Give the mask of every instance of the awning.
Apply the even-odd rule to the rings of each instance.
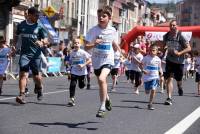
[[[47,31],[49,35],[50,41],[52,43],[59,43],[59,38],[58,34],[52,26],[46,16],[40,16],[39,19],[39,21],[44,27]]]

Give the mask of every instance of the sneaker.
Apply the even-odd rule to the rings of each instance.
[[[172,99],[171,98],[167,98],[164,104],[167,105],[172,105]]]
[[[89,91],[90,87],[90,84],[87,84],[87,88]]]
[[[148,110],[154,110],[155,108],[151,105],[153,104],[148,104],[147,108],[148,106]]]
[[[38,90],[37,91],[37,100],[40,101],[43,99],[43,94],[42,89]]]
[[[25,89],[25,95],[29,95],[29,91],[27,87]]]
[[[17,96],[16,98],[16,102],[20,104],[26,104],[25,98],[23,94],[22,96]]]
[[[100,110],[99,110],[96,115],[96,117],[103,118],[105,117],[106,113],[106,111]]]
[[[161,93],[163,94],[164,93],[164,89],[161,89],[160,92]]]
[[[110,98],[109,100],[107,99],[106,98],[105,106],[108,111],[111,111],[112,110],[112,106]]]
[[[183,96],[183,89],[179,88],[181,89],[178,89],[178,92],[179,96]]]
[[[116,92],[116,89],[115,88],[111,88],[111,92]]]
[[[75,99],[74,98],[70,98],[70,99],[67,105],[73,107],[71,106],[75,106]]]
[[[135,90],[134,93],[135,94],[139,95],[139,90]]]

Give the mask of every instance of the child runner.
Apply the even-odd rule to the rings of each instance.
[[[69,106],[74,106],[75,104],[75,92],[77,81],[78,81],[79,88],[81,88],[81,89],[85,87],[85,76],[86,76],[88,72],[87,71],[86,65],[90,64],[91,60],[91,57],[89,53],[88,53],[84,50],[80,49],[81,44],[80,43],[80,39],[76,38],[78,39],[74,39],[73,44],[74,48],[70,54],[70,58],[69,59],[71,66],[71,80],[69,90],[70,95],[70,99],[68,105]]]
[[[113,65],[114,65],[114,48],[116,52],[116,50],[119,49],[118,42],[118,34],[115,28],[109,25],[109,21],[111,20],[112,10],[113,9],[109,6],[105,6],[102,8],[98,9],[97,13],[98,19],[98,25],[97,25],[90,29],[86,36],[85,40],[86,42],[86,49],[90,49],[93,48],[92,59],[92,63],[94,70],[94,72],[97,77],[98,82],[99,86],[100,106],[96,116],[101,118],[105,117],[106,112],[106,108],[109,112],[112,109],[111,104],[107,91],[107,77],[111,70]]]
[[[64,64],[66,68],[66,73],[69,81],[71,78],[70,75],[71,77],[70,72],[71,69],[69,61],[70,57],[70,52],[69,48],[66,47],[63,51],[64,57]]]
[[[86,65],[90,63],[91,61],[90,54],[88,53],[84,50],[80,49],[81,44],[80,43],[80,39],[76,38],[78,39],[74,39],[73,44],[74,48],[70,54],[70,58],[71,70],[71,79],[69,91],[70,93],[70,99],[68,105],[69,106],[74,106],[75,104],[75,90],[77,82],[78,80],[79,88],[81,88],[81,89],[85,87],[85,77],[87,74],[87,70]]]
[[[3,37],[0,37],[0,95],[2,94],[2,90],[3,82],[4,75],[9,63],[9,59],[14,53],[14,48],[12,48],[12,50],[6,46],[5,42],[6,44],[6,42]]]
[[[112,92],[116,91],[115,87],[117,83],[117,80],[120,66],[121,58],[120,60],[121,53],[119,51],[115,51],[117,52],[114,52],[114,65],[111,71],[112,81],[112,85],[111,89],[113,89],[110,91],[114,91]]]
[[[124,63],[125,69],[125,75],[129,84],[130,81],[130,74],[132,65],[131,64],[131,58],[129,57],[124,61],[123,65]]]
[[[152,105],[156,94],[156,90],[159,84],[159,71],[161,76],[163,75],[161,64],[161,61],[159,57],[157,56],[158,48],[156,45],[151,45],[150,48],[150,54],[146,55],[142,61],[142,67],[144,75],[143,79],[144,81],[145,90],[146,94],[149,94],[150,92],[150,95],[148,107],[149,110],[154,110],[153,105]]]
[[[141,62],[143,58],[143,56],[140,52],[140,46],[139,44],[135,44],[133,47],[133,51],[131,55],[130,54],[131,58],[132,66],[130,78],[131,78],[131,80],[135,82],[135,86],[134,93],[138,95],[139,95],[139,86],[141,85],[142,81],[142,73],[140,67]]]
[[[199,52],[195,52],[195,57],[196,55],[195,60],[195,65],[196,73],[196,77],[195,82],[197,82],[197,93],[200,97],[200,57]]]

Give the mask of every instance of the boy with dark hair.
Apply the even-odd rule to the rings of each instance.
[[[111,102],[107,92],[107,77],[109,74],[114,64],[114,50],[112,49],[118,50],[116,49],[120,50],[118,44],[118,35],[116,29],[109,25],[109,21],[111,20],[112,11],[112,7],[106,6],[102,8],[97,10],[98,20],[98,25],[97,25],[90,29],[85,38],[86,44],[85,46],[86,50],[91,49],[93,48],[92,59],[92,63],[94,70],[94,72],[97,78],[99,86],[100,106],[100,107],[96,115],[96,117],[104,118],[102,117],[104,117],[106,113],[106,108],[109,112],[112,109],[111,104]]]

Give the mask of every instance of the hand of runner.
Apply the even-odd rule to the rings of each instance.
[[[40,47],[44,46],[43,45],[43,42],[38,40],[34,43],[36,44]]]
[[[102,43],[103,41],[103,39],[100,39],[98,38],[96,39],[94,44],[97,45]]]
[[[84,64],[78,64],[79,69],[80,68],[82,68],[86,65]]]
[[[180,56],[182,54],[176,50],[174,50],[174,54],[177,56]]]

